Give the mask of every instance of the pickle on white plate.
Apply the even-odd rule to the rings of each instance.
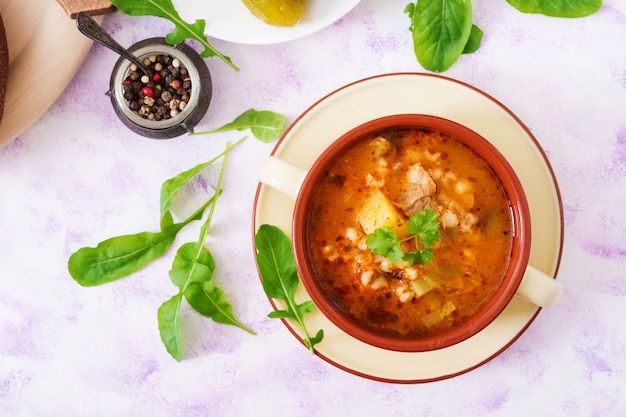
[[[292,27],[303,17],[306,11],[306,0],[242,0],[244,4],[250,11],[253,15],[267,24],[275,26]]]

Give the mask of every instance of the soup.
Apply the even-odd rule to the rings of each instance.
[[[410,128],[395,128],[381,131],[358,140],[334,159],[319,182],[308,222],[308,244],[313,265],[320,284],[336,306],[362,325],[387,333],[405,336],[423,336],[439,333],[460,325],[480,308],[499,285],[508,267],[512,245],[512,223],[508,199],[499,180],[485,161],[461,141],[438,131]],[[393,231],[399,239],[407,235],[407,219],[424,210],[434,210],[439,221],[440,240],[433,246],[433,258],[424,264],[410,264],[405,260],[395,263],[382,256],[374,254],[367,246],[366,236],[384,225]],[[415,243],[412,239],[401,244],[404,252],[416,250]]]

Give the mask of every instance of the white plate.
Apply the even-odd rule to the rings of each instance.
[[[549,163],[539,144],[522,122],[499,102],[473,87],[445,77],[425,74],[402,73],[383,75],[359,81],[339,89],[314,104],[291,125],[272,152],[294,165],[307,169],[331,142],[349,130],[371,119],[394,114],[409,113],[429,114],[450,119],[470,127],[491,142],[506,156],[518,175],[525,189],[530,206],[533,237],[530,262],[536,268],[552,276],[556,276],[561,256],[563,237],[562,205],[557,184]],[[318,356],[338,367],[352,373],[376,380],[405,383],[427,382],[451,377],[474,369],[499,354],[518,338],[536,317],[540,309],[535,305],[516,297],[499,317],[480,333],[465,341],[447,348],[429,352],[417,353],[396,352],[370,346],[344,333],[317,311],[306,316],[305,321],[310,334],[315,334],[321,327],[325,333],[324,340],[316,346]],[[260,183],[257,191],[254,216],[254,231],[262,224],[276,225],[290,236],[294,202],[277,191]],[[284,321],[290,331],[301,341],[302,333],[291,321]],[[298,303],[310,299],[301,284],[297,296]]]
[[[0,127],[0,147],[6,145],[25,130],[43,114],[65,89],[82,63],[89,50],[92,42],[77,31],[75,21],[67,16],[60,5],[55,1],[27,0],[1,0],[0,10],[6,30],[9,52],[9,77],[3,117]],[[95,18],[99,23],[103,16],[99,16]]]
[[[303,18],[293,27],[277,27],[266,24],[252,15],[241,0],[172,0],[182,19],[191,22],[203,18],[206,22],[205,34],[223,40],[237,43],[258,45],[285,42],[306,36],[324,28],[340,19],[358,4],[361,0],[307,0],[307,11]]]

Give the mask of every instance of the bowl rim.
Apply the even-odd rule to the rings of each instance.
[[[475,131],[454,121],[433,115],[409,113],[384,116],[368,121],[351,129],[332,142],[317,158],[307,173],[295,202],[292,223],[292,243],[297,269],[301,280],[310,297],[321,313],[343,331],[363,342],[384,349],[405,352],[420,352],[444,348],[461,342],[471,337],[489,325],[506,307],[513,297],[522,279],[530,256],[531,240],[531,228],[529,207],[522,185],[513,168],[496,147]],[[312,278],[315,274],[312,266],[308,259],[307,227],[299,227],[307,224],[314,194],[314,186],[337,154],[360,140],[363,136],[391,127],[404,127],[423,128],[441,131],[463,142],[487,162],[499,179],[508,198],[513,230],[511,256],[507,271],[500,284],[489,299],[469,318],[460,325],[447,331],[419,337],[404,337],[380,332],[359,323],[342,312],[328,299],[317,280]]]

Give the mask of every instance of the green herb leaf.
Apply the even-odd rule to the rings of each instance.
[[[212,278],[215,267],[215,262],[210,252],[203,246],[213,215],[224,177],[227,154],[245,138],[232,145],[228,143],[224,152],[207,162],[203,163],[168,180],[161,186],[160,222],[161,230],[157,232],[145,232],[111,238],[98,244],[96,248],[82,248],[71,255],[68,261],[68,268],[71,275],[80,285],[91,286],[107,283],[137,271],[166,252],[172,244],[178,232],[191,221],[199,220],[203,217],[205,209],[210,205],[209,214],[200,229],[200,236],[197,242],[188,243],[180,247],[175,257],[169,274],[172,282],[178,289],[178,293],[162,304],[158,310],[158,325],[161,338],[168,352],[178,361],[182,360],[182,321],[180,315],[180,308],[184,297],[197,312],[221,323],[234,325],[254,335],[254,333],[235,319],[230,305],[226,299],[225,293],[214,285]],[[214,195],[205,202],[197,211],[180,223],[175,223],[170,208],[181,188],[204,169],[221,157],[224,159]],[[298,312],[310,311],[311,306],[300,305]],[[312,339],[315,344],[321,338],[319,333]],[[138,0],[137,4],[144,0]]]
[[[228,301],[225,292],[217,287],[210,280],[202,283],[202,284],[193,282],[189,284],[185,291],[185,298],[192,308],[204,316],[208,317],[219,323],[235,326],[253,335],[256,333],[239,322],[235,317],[231,306]]]
[[[478,50],[480,46],[484,33],[478,26],[473,25],[471,30],[470,35],[466,44],[463,51],[463,54],[471,54]]]
[[[178,232],[187,224],[202,217],[204,210],[214,197],[212,197],[209,201],[188,218],[182,222],[164,227],[160,232],[142,232],[137,234],[125,235],[111,238],[99,243],[95,248],[89,247],[81,248],[70,256],[68,263],[68,269],[71,276],[82,286],[95,286],[114,281],[137,271],[141,269],[151,262],[165,254],[172,244]]]
[[[180,317],[180,308],[182,300],[182,293],[179,293],[165,302],[159,307],[157,315],[160,334],[161,339],[171,356],[178,361],[182,361],[182,321]]]
[[[439,231],[440,224],[435,211],[428,209],[424,209],[416,213],[409,218],[407,225],[407,230],[412,234],[402,240],[398,240],[396,235],[389,227],[385,226],[379,228],[366,236],[366,243],[368,247],[373,253],[383,256],[393,262],[398,263],[403,260],[412,265],[417,264],[424,264],[430,261],[434,255],[432,248],[441,238]],[[412,239],[415,240],[416,251],[404,253],[401,247],[401,243]]]
[[[259,140],[265,143],[269,143],[278,139],[285,130],[287,121],[286,117],[280,114],[265,110],[259,111],[253,109],[249,109],[236,118],[235,120],[220,127],[212,131],[195,133],[193,134],[214,133],[236,130],[240,131],[246,129],[250,129],[252,134]]]
[[[239,67],[234,65],[230,58],[222,54],[210,45],[204,33],[205,25],[205,20],[197,20],[192,24],[186,22],[181,18],[170,0],[111,0],[112,4],[124,13],[131,16],[154,16],[167,19],[175,25],[174,31],[165,37],[166,42],[173,45],[180,43],[189,38],[197,40],[204,48],[203,52],[199,55],[203,58],[217,56],[225,62],[232,68],[239,72]]]
[[[437,218],[437,214],[435,211],[428,209],[424,209],[409,218],[407,227],[408,231],[417,237],[420,243],[424,245],[427,248],[431,248],[436,242],[440,240],[441,236],[438,230],[440,224]]]
[[[171,280],[179,289],[179,294],[183,294],[185,298],[194,310],[203,315],[210,318],[219,323],[233,325],[250,333],[256,334],[236,320],[224,292],[213,284],[212,277],[216,266],[212,254],[203,246],[210,226],[217,201],[215,197],[211,202],[209,213],[204,223],[201,227],[198,241],[187,243],[180,247],[173,262],[169,275]],[[170,312],[159,317],[159,329],[168,329],[167,333],[161,330],[162,340],[168,351],[175,359],[180,360],[176,355],[175,343],[171,342],[173,332],[171,328],[176,327],[177,323],[167,323],[166,320],[174,320],[178,318],[178,310],[174,313]],[[216,197],[221,194],[224,175],[228,153],[233,149],[234,145],[228,144],[222,154],[224,158],[217,183],[215,193]],[[181,304],[169,306],[170,310],[174,308],[180,310]],[[180,178],[187,178],[189,175],[184,175]],[[196,168],[205,165],[200,163]]]
[[[197,243],[193,242],[188,242],[179,248],[173,262],[172,268],[169,273],[170,278],[173,284],[183,291],[189,283],[202,283],[210,280],[215,269],[215,262],[210,252],[204,247],[199,248]]]
[[[377,229],[366,237],[366,243],[369,249],[374,253],[385,257],[395,263],[399,263],[403,258],[404,255],[396,235],[388,226],[384,226]]]
[[[425,264],[429,262],[433,258],[434,254],[433,250],[429,249],[418,249],[418,250],[404,254],[402,259],[407,262],[411,265],[420,264]]]
[[[160,194],[160,203],[161,227],[166,227],[171,220],[171,216],[170,208],[177,195],[184,185],[209,166],[221,158],[246,139],[246,136],[228,147],[222,152],[207,162],[201,163],[192,168],[177,175],[167,180],[162,184]]]
[[[436,72],[443,72],[455,63],[463,52],[468,42],[472,28],[472,8],[470,0],[420,0],[413,6],[406,6],[405,11],[412,19],[410,28],[412,33],[415,54],[418,61],[425,69]]]
[[[210,318],[219,323],[233,325],[253,334],[255,333],[243,325],[234,317],[231,306],[227,301],[225,293],[211,282],[215,267],[215,263],[212,255],[206,248],[195,242],[189,242],[180,247],[174,260],[170,274],[173,283],[178,287],[194,310],[205,316]]]
[[[316,307],[310,300],[301,304],[297,304],[295,296],[299,283],[294,256],[290,240],[278,227],[264,224],[260,226],[255,237],[255,245],[258,252],[256,260],[262,280],[262,286],[267,296],[284,301],[287,309],[274,311],[267,316],[271,318],[287,318],[295,320],[304,333],[304,343],[314,354],[314,346],[323,339],[323,330],[319,330],[314,338],[310,337],[304,323],[304,314],[312,311]]]
[[[534,13],[541,14],[552,17],[575,18],[588,16],[598,11],[602,4],[602,0],[516,0],[507,0],[508,3],[520,11],[526,13]]]

